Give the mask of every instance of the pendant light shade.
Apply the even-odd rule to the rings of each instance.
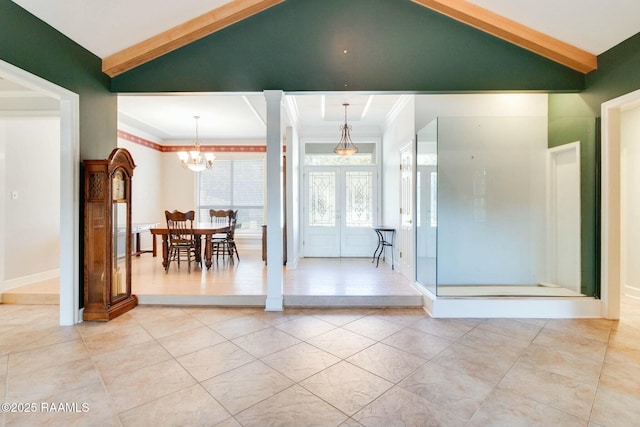
[[[349,106],[348,102],[343,104],[345,111],[345,124],[340,126],[341,134],[340,140],[334,149],[335,153],[342,156],[349,156],[354,154],[358,152],[358,149],[353,142],[350,134],[351,130],[351,126],[347,122],[347,107]]]

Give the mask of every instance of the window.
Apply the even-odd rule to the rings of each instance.
[[[305,143],[305,152],[304,165],[310,165],[337,166],[344,165],[370,165],[376,163],[375,155],[376,143],[366,143],[358,142],[357,145],[359,152],[350,156],[342,156],[336,155],[333,151],[335,144],[319,143]]]
[[[247,159],[216,159],[212,169],[201,172],[198,181],[198,201],[200,221],[207,221],[209,217],[209,209],[227,209],[238,210],[238,222],[242,226],[236,230],[236,234],[261,234],[261,227],[264,222],[264,195],[265,169],[264,158],[249,158]]]

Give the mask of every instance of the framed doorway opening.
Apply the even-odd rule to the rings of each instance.
[[[334,143],[306,143],[304,149],[302,195],[302,231],[303,239],[302,252],[304,257],[370,257],[376,242],[376,236],[371,227],[376,225],[379,217],[379,173],[376,158],[377,143],[358,143],[359,152],[351,156],[338,156],[333,151]]]
[[[79,132],[79,98],[77,94],[10,64],[0,60],[0,77],[14,82],[46,96],[59,100],[60,130],[60,244],[60,314],[59,321],[61,325],[71,325],[80,322],[81,316],[79,309],[79,266],[80,258],[79,241],[80,237],[79,204],[78,200],[80,175]]]

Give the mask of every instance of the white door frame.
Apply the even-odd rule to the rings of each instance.
[[[637,107],[640,103],[640,89],[606,102],[601,105],[602,128],[601,177],[601,282],[602,316],[611,319],[618,319],[620,315],[621,278],[620,251],[621,200],[620,195],[620,171],[621,155],[620,148],[621,130],[620,115],[622,110]]]
[[[416,200],[416,182],[415,153],[413,141],[400,149],[401,167],[402,165],[400,184],[400,205],[403,210],[400,214],[400,229],[396,240],[397,248],[391,248],[397,252],[398,256],[396,258],[398,267],[401,273],[411,281],[415,281],[416,277],[415,264],[416,260],[415,251],[415,226],[414,222],[416,209],[415,198]],[[408,156],[410,160],[410,170],[406,172],[404,161],[405,156]],[[405,177],[409,178],[408,188],[405,188]]]
[[[573,277],[577,278],[572,290],[581,293],[581,270],[580,249],[581,219],[579,214],[580,208],[580,141],[571,143],[552,148],[547,150],[547,219],[548,223],[547,230],[547,270],[548,280],[552,283],[560,285],[557,279],[558,257],[562,255],[558,253],[557,247],[559,230],[558,229],[556,220],[558,216],[557,195],[558,186],[557,171],[557,161],[560,154],[571,152],[575,155],[576,162],[572,179],[578,183],[577,196],[577,208],[578,216],[575,221],[571,226],[569,230],[562,231],[568,233],[570,239],[577,239],[577,263],[573,272]]]
[[[352,238],[347,238],[346,234],[348,230],[360,230],[360,227],[348,228],[346,225],[345,211],[346,207],[346,194],[345,179],[348,172],[355,171],[367,171],[372,173],[373,180],[372,205],[373,225],[376,225],[379,217],[379,203],[377,203],[379,195],[378,168],[374,165],[312,165],[304,167],[303,180],[304,195],[303,202],[303,238],[304,242],[303,247],[303,256],[318,256],[316,255],[309,255],[309,225],[308,221],[309,209],[309,191],[306,190],[309,183],[309,173],[315,171],[329,171],[335,173],[336,197],[335,204],[336,212],[334,213],[336,218],[336,223],[335,227],[330,227],[338,234],[338,238],[334,241],[335,249],[334,253],[339,257],[348,257],[356,255],[345,254],[344,249],[347,243]],[[374,247],[378,239],[373,237],[376,235],[367,228],[367,233],[371,241],[369,247]],[[357,257],[368,256],[368,252],[367,254],[358,255]]]
[[[79,310],[79,262],[80,258],[79,247],[79,190],[80,175],[79,134],[79,98],[77,94],[10,64],[0,60],[0,76],[60,101],[60,238],[60,282],[59,321],[61,325],[72,325],[81,321],[81,314]]]

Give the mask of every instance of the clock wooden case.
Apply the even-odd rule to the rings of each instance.
[[[135,165],[130,153],[126,149],[118,148],[113,150],[108,159],[94,160],[84,160],[84,303],[83,320],[108,321],[134,308],[138,303],[138,298],[131,291],[131,264],[132,244],[131,221],[131,182]]]

